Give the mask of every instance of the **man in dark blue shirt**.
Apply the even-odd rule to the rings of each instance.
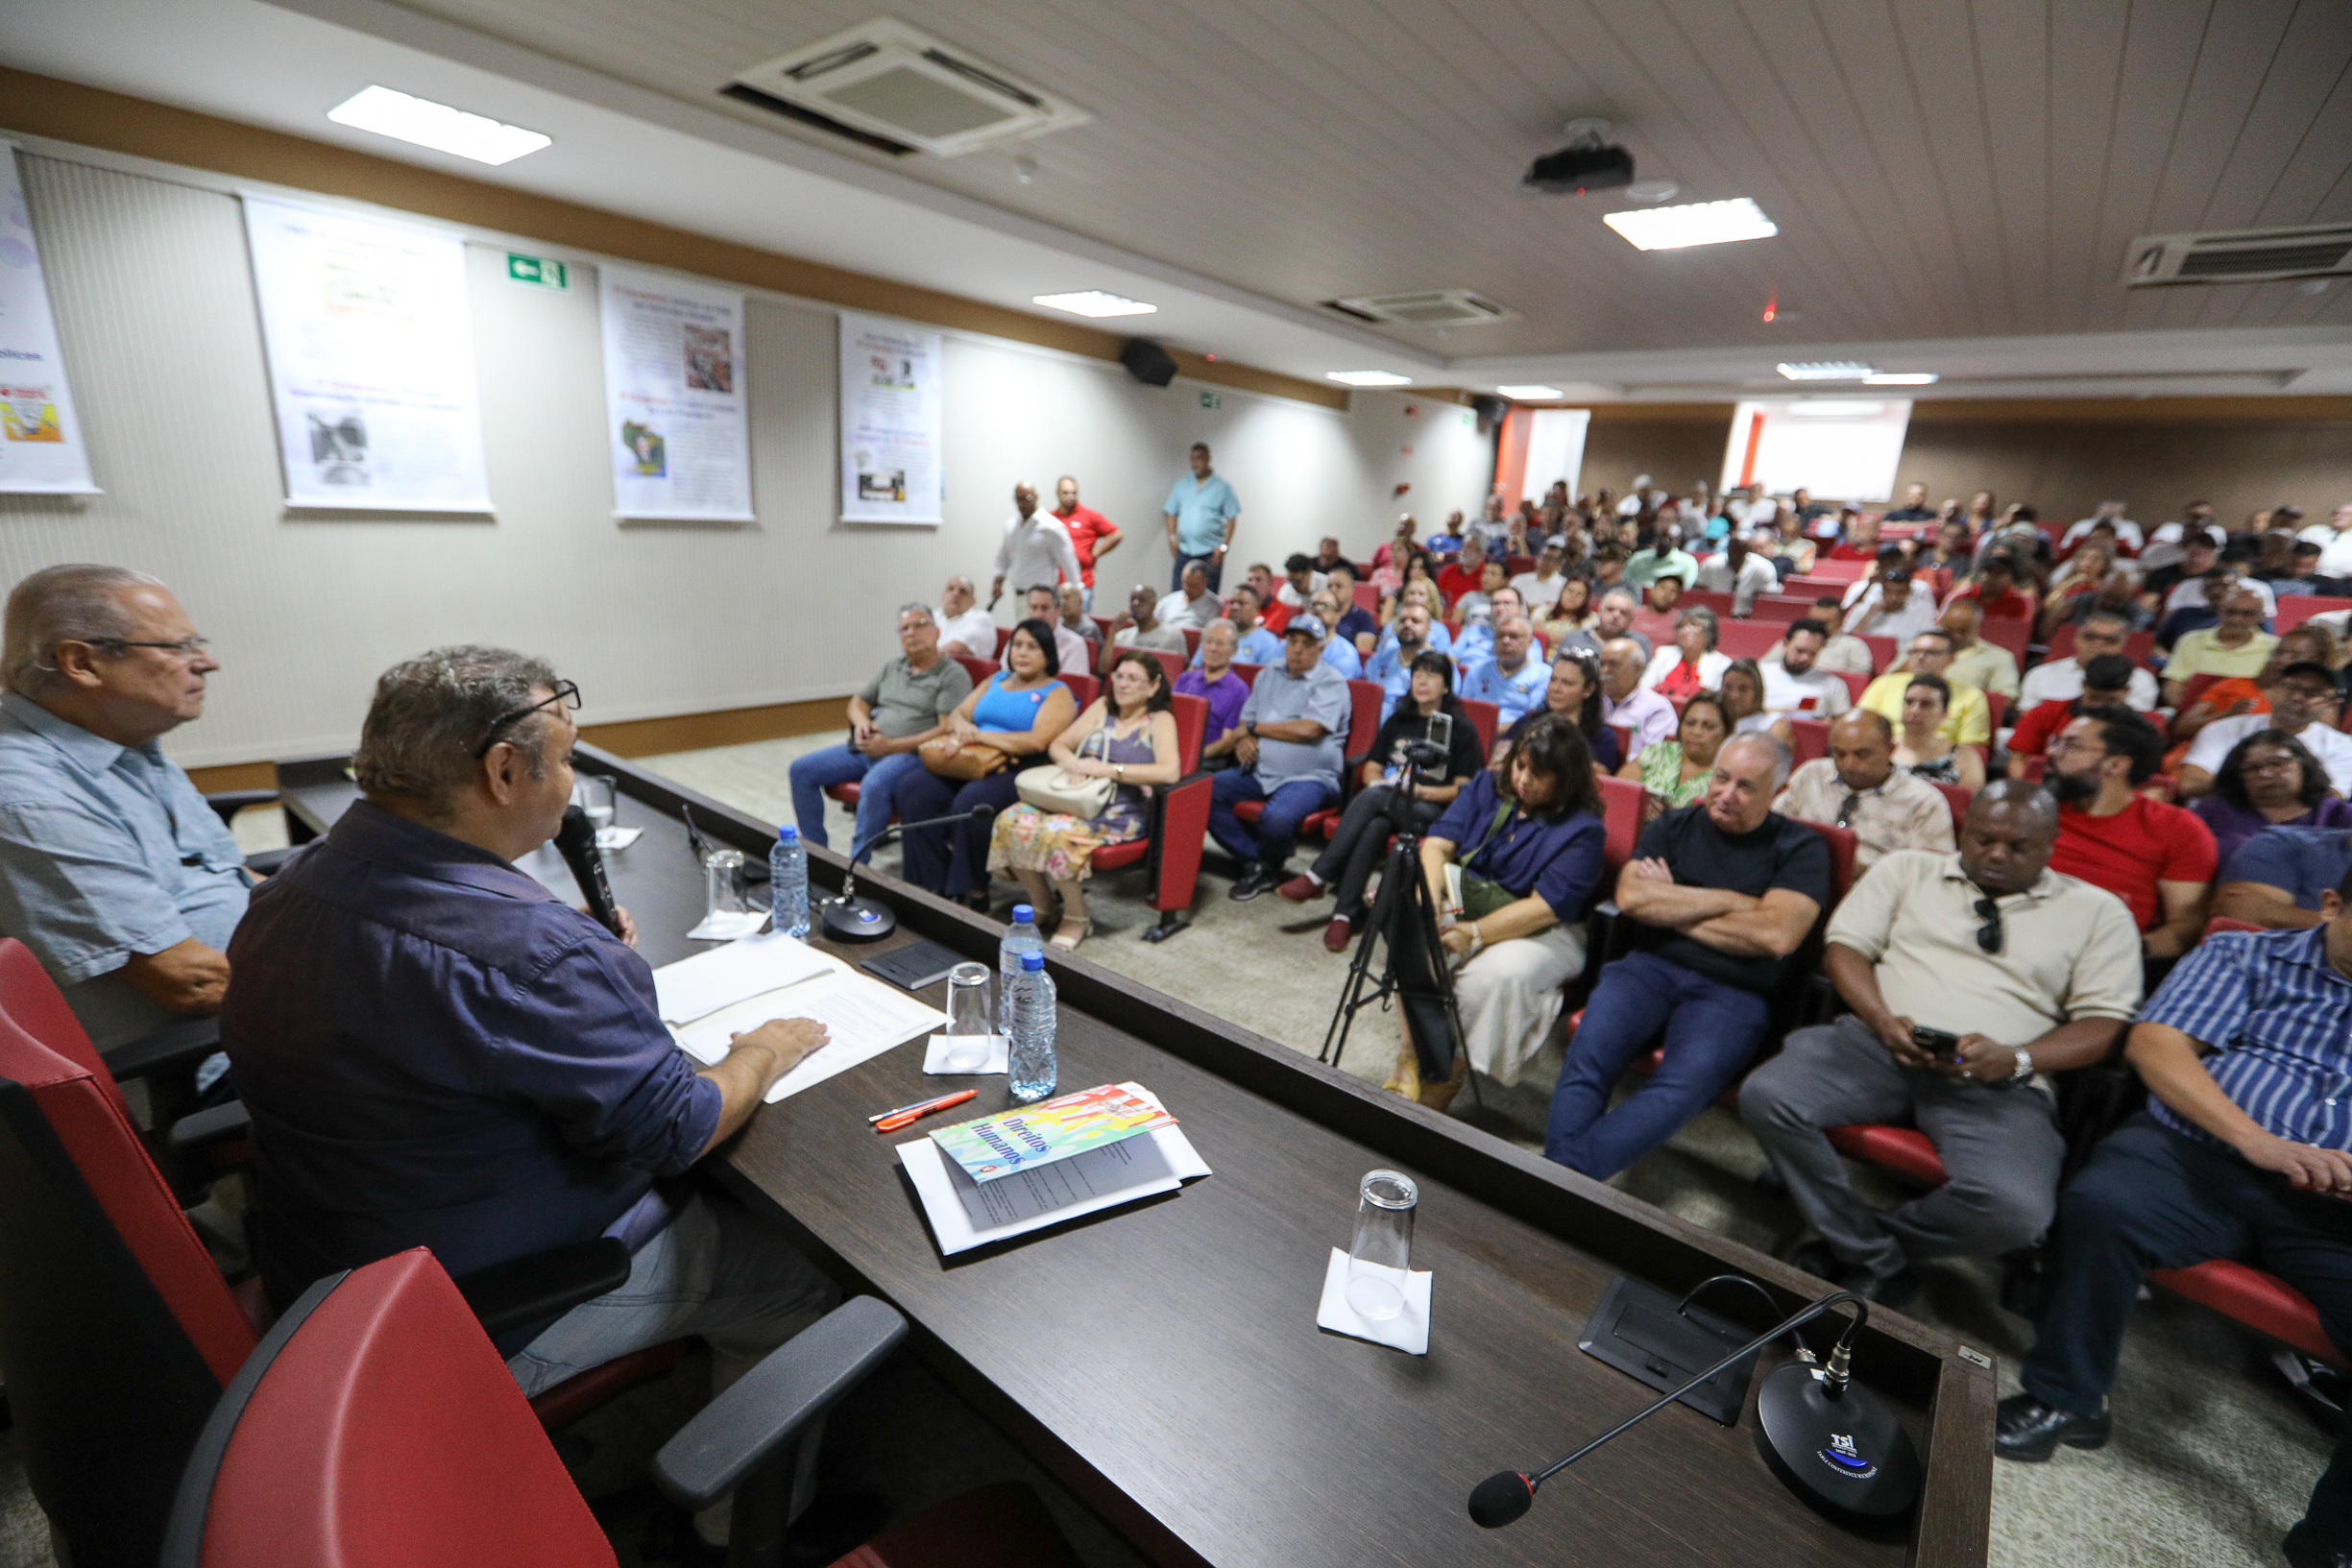
[[[634,1254],[629,1284],[557,1319],[508,1363],[527,1394],[634,1349],[694,1333],[710,1341],[719,1388],[827,1307],[832,1291],[802,1256],[736,1203],[678,1178],[745,1122],[774,1081],[826,1038],[821,1025],[779,1020],[739,1036],[724,1061],[697,1072],[659,1020],[651,971],[642,956],[511,863],[550,839],[571,795],[576,688],[540,661],[498,649],[435,649],[380,678],[352,764],[365,798],[265,884],[231,940],[223,1036],[253,1122],[260,1179],[259,1245],[272,1296],[282,1304],[317,1276],[424,1244],[452,1275],[606,1234],[624,1240]]]

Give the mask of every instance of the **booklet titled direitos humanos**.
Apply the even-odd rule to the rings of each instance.
[[[943,1152],[956,1161],[975,1182],[984,1183],[1176,1123],[1177,1120],[1142,1096],[1134,1084],[1105,1085],[935,1130],[930,1135]]]

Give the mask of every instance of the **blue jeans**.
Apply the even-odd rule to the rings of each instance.
[[[919,755],[910,751],[870,760],[847,743],[804,755],[790,765],[788,773],[796,823],[803,840],[824,847],[830,847],[824,822],[824,788],[850,782],[862,782],[853,828],[853,847],[866,844],[887,827],[892,813],[892,794],[895,784],[909,769],[922,770]],[[861,861],[870,858],[870,847],[856,856]]]
[[[1549,1110],[1544,1156],[1598,1179],[1606,1179],[1669,1138],[1735,1079],[1762,1042],[1769,1017],[1766,999],[1706,977],[1683,965],[1638,951],[1604,967],[1569,1047]],[[1612,1111],[1609,1104],[1613,1086],[1635,1057],[1652,1049],[1662,1032],[1665,1057],[1658,1073]]]
[[[1189,565],[1198,562],[1207,575],[1207,585],[1212,593],[1221,590],[1222,558],[1211,553],[1196,554],[1179,553],[1172,566],[1171,591],[1181,591],[1183,572]]]
[[[1236,770],[1218,773],[1212,781],[1209,831],[1216,843],[1243,862],[1261,862],[1271,870],[1280,870],[1293,849],[1304,818],[1336,801],[1340,790],[1335,781],[1321,779],[1294,779],[1279,785],[1270,797],[1255,774]],[[1250,800],[1265,801],[1264,811],[1254,828],[1241,821],[1233,808],[1238,802]]]

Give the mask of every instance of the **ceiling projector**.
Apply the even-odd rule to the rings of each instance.
[[[1570,142],[1565,148],[1535,159],[1520,182],[1529,191],[1551,194],[1575,194],[1627,186],[1634,179],[1634,159],[1628,151],[1606,140],[1610,125],[1606,119],[1581,118],[1570,120],[1564,129]]]

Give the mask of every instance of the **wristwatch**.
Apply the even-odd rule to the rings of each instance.
[[[2029,1051],[2021,1048],[2013,1048],[2015,1064],[2009,1080],[2015,1082],[2028,1079],[2033,1075],[2035,1069]]]

